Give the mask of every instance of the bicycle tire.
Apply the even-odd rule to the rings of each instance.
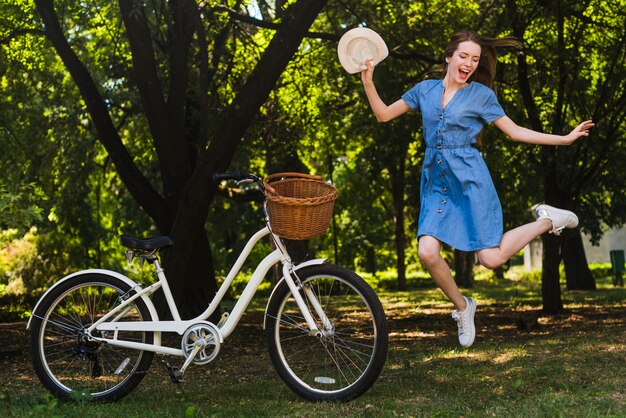
[[[29,345],[34,371],[42,383],[53,395],[62,400],[81,400],[114,401],[126,396],[142,381],[150,365],[155,353],[114,346],[106,343],[91,341],[81,332],[118,304],[120,295],[135,293],[130,286],[120,279],[102,274],[93,273],[73,277],[58,285],[44,296],[33,314]],[[137,298],[119,320],[124,321],[142,320],[151,322],[152,318],[144,300]],[[154,332],[126,332],[120,331],[117,338],[140,342],[153,343]]]
[[[325,264],[302,268],[296,272],[303,286],[311,286],[333,326],[330,331],[318,336],[312,336],[286,282],[281,281],[271,296],[266,313],[266,333],[270,358],[281,379],[297,394],[310,401],[348,401],[365,393],[376,381],[385,363],[388,347],[388,334],[385,313],[378,297],[369,285],[356,273],[335,265]],[[321,330],[323,326],[313,310],[309,308]],[[305,296],[305,301],[310,308],[310,304]]]

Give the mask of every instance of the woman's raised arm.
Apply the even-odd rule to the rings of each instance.
[[[366,68],[361,73],[361,78],[368,101],[373,112],[378,122],[387,122],[409,111],[410,107],[404,100],[400,99],[388,106],[381,99],[376,89],[373,78],[374,67],[370,59],[366,63]]]
[[[559,135],[547,134],[539,132],[519,126],[508,117],[504,116],[495,121],[494,125],[507,135],[514,141],[542,145],[570,145],[582,136],[589,136],[589,131],[595,124],[590,120],[584,121],[567,135]]]

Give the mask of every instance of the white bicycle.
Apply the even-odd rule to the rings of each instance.
[[[272,232],[269,224],[251,237],[206,310],[194,319],[182,320],[157,255],[159,250],[174,243],[166,236],[144,239],[121,236],[121,243],[127,250],[128,259],[137,258],[153,265],[157,281],[152,285],[144,286],[117,272],[100,269],[85,270],[68,275],[49,288],[37,303],[27,326],[30,330],[30,349],[35,372],[45,387],[59,399],[72,399],[74,392],[102,401],[117,400],[128,394],[141,382],[150,366],[155,353],[181,357],[181,367],[167,367],[171,380],[177,383],[183,382],[185,370],[192,364],[208,364],[217,358],[222,344],[233,332],[262,280],[272,266],[281,262],[283,276],[270,295],[265,312],[264,323],[270,358],[280,377],[296,393],[309,400],[350,400],[367,392],[379,375],[386,360],[388,337],[385,314],[379,299],[370,286],[354,272],[319,259],[309,260],[297,265],[292,262],[280,237]],[[259,264],[230,313],[225,312],[217,324],[208,322],[256,243],[268,234],[277,246]],[[163,291],[172,320],[160,320],[150,297],[159,289]],[[262,185],[259,176],[238,172],[219,174],[215,180],[254,181]],[[162,333],[174,333],[180,336],[180,346],[163,346]]]

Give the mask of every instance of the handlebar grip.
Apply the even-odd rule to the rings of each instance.
[[[214,173],[212,177],[214,182],[221,182],[221,181],[234,179],[233,174],[234,173]]]

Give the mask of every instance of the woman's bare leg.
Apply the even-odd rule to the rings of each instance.
[[[534,222],[512,229],[503,235],[500,246],[476,251],[480,262],[486,268],[495,268],[501,266],[536,237],[552,229],[552,222],[547,219],[541,219]],[[440,254],[441,244],[435,237],[424,235],[419,238],[418,256],[435,282],[452,302],[459,311],[464,311],[466,303],[454,280],[450,269],[447,263]]]
[[[484,249],[476,252],[480,263],[487,268],[492,269],[500,266],[509,260],[512,256],[518,252],[534,239],[542,234],[552,229],[552,222],[548,219],[539,219],[537,221],[523,225],[506,232],[503,236],[499,247]]]
[[[424,235],[419,238],[419,246],[418,253],[419,257],[429,272],[434,281],[452,302],[457,309],[452,314],[453,319],[457,322],[458,330],[458,337],[460,345],[464,347],[469,347],[473,344],[476,332],[475,333],[474,317],[477,305],[475,301],[471,298],[465,298],[460,292],[452,276],[451,271],[448,265],[440,254],[441,246],[440,241],[433,237]]]
[[[451,301],[459,312],[466,309],[466,302],[454,280],[450,269],[447,263],[440,254],[441,242],[432,236],[424,235],[419,238],[418,245],[418,255],[420,259],[437,285]]]

